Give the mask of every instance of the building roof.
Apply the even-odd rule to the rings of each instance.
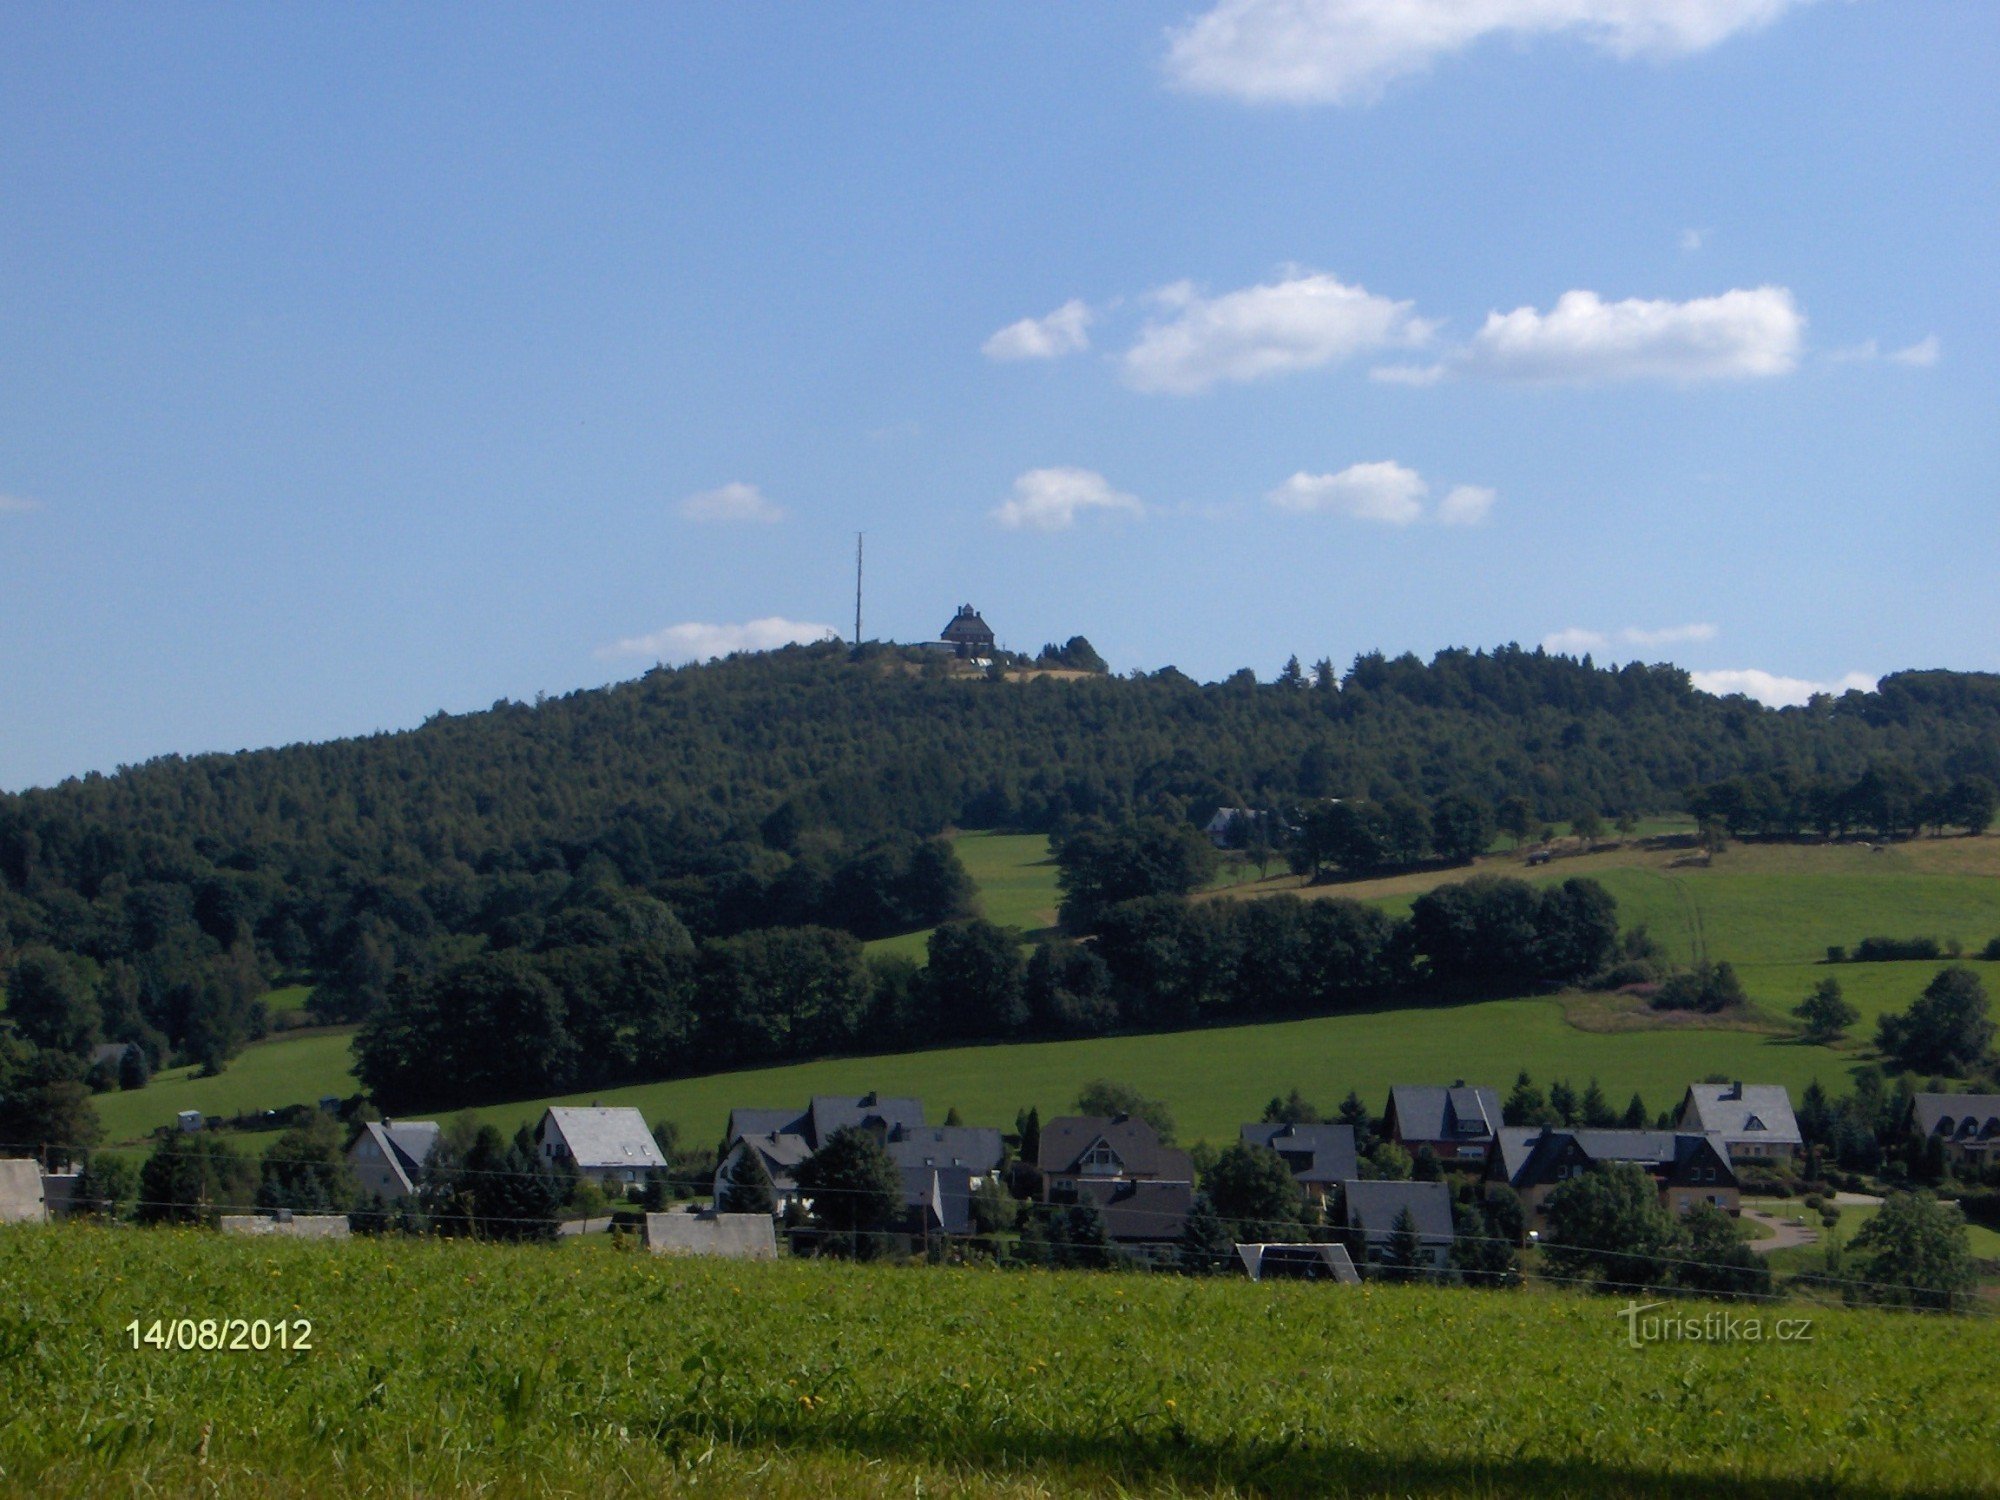
[[[413,1193],[427,1163],[436,1149],[441,1136],[440,1126],[435,1121],[406,1121],[385,1120],[378,1122],[367,1122],[349,1150],[350,1156],[362,1150],[364,1142],[372,1142],[379,1152],[382,1163],[395,1175],[405,1193]]]
[[[1002,1132],[993,1128],[955,1126],[921,1127],[900,1132],[888,1141],[885,1148],[892,1161],[905,1170],[927,1167],[943,1169],[964,1168],[974,1176],[983,1176],[997,1169],[1003,1156]]]
[[[788,1132],[762,1132],[740,1138],[740,1145],[757,1152],[765,1172],[775,1190],[788,1193],[796,1190],[796,1171],[813,1153],[802,1136]],[[718,1167],[718,1180],[726,1177],[730,1156],[734,1155],[733,1148]]]
[[[654,1169],[668,1166],[639,1109],[628,1107],[555,1107],[548,1108],[536,1136],[540,1140],[551,1127],[559,1133],[576,1168],[586,1171],[607,1168]]]
[[[1560,1180],[1557,1167],[1580,1156],[1585,1163],[1618,1162],[1633,1164],[1660,1175],[1675,1175],[1697,1156],[1709,1155],[1726,1175],[1715,1180],[1724,1187],[1737,1184],[1725,1142],[1720,1135],[1696,1131],[1597,1129],[1563,1129],[1552,1127],[1503,1127],[1495,1146],[1508,1184],[1523,1189]]]
[[[1122,1165],[1118,1172],[1100,1174],[1107,1177],[1145,1178],[1192,1183],[1193,1163],[1186,1153],[1163,1145],[1153,1127],[1137,1116],[1122,1115],[1114,1117],[1067,1116],[1054,1118],[1043,1125],[1039,1139],[1036,1165],[1046,1174],[1069,1175],[1081,1171],[1081,1160],[1101,1141],[1110,1147]]]
[[[93,1048],[90,1058],[90,1066],[94,1068],[105,1063],[121,1066],[128,1053],[138,1050],[136,1043],[126,1042],[112,1042],[99,1045]]]
[[[1351,1125],[1331,1123],[1294,1125],[1261,1123],[1241,1125],[1240,1134],[1244,1142],[1277,1150],[1298,1182],[1333,1185],[1358,1177],[1355,1131]]]
[[[1684,1125],[1721,1134],[1727,1143],[1761,1143],[1798,1146],[1803,1141],[1787,1089],[1781,1085],[1745,1084],[1739,1081],[1725,1084],[1699,1083],[1690,1086],[1681,1119]]]
[[[1077,1182],[1078,1199],[1092,1202],[1100,1211],[1111,1239],[1122,1242],[1158,1242],[1182,1238],[1193,1203],[1193,1183],[1185,1181],[1131,1181],[1085,1178]]]
[[[860,1096],[813,1096],[806,1115],[804,1134],[814,1150],[822,1148],[835,1132],[843,1128],[862,1128],[887,1138],[902,1130],[915,1130],[924,1127],[924,1108],[920,1100],[909,1098],[882,1098],[869,1094]]]
[[[1342,1284],[1359,1284],[1360,1278],[1345,1247],[1339,1244],[1310,1242],[1245,1242],[1234,1245],[1238,1260],[1252,1280],[1261,1280],[1265,1277],[1319,1275]]]
[[[1443,1182],[1352,1180],[1342,1184],[1347,1228],[1362,1232],[1369,1241],[1386,1240],[1393,1231],[1396,1220],[1405,1209],[1411,1211],[1420,1239],[1432,1243],[1452,1240],[1454,1234],[1450,1188]]]
[[[995,635],[970,603],[960,606],[954,617],[941,633],[941,639],[948,642],[968,644],[992,644]]]
[[[1406,1142],[1457,1141],[1469,1144],[1490,1140],[1502,1123],[1502,1109],[1495,1089],[1473,1086],[1394,1085],[1391,1090],[1389,1106],[1399,1137]]]
[[[973,1172],[966,1167],[897,1162],[903,1177],[905,1205],[921,1214],[928,1226],[947,1234],[962,1235],[972,1232],[971,1204]]]
[[[2000,1137],[2000,1094],[1958,1094],[1918,1093],[1913,1097],[1912,1110],[1917,1127],[1927,1135],[1936,1134],[1958,1141],[1982,1141]]]

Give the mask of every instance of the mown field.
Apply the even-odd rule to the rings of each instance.
[[[546,1249],[413,1241],[310,1243],[228,1240],[207,1233],[56,1227],[0,1232],[0,1489],[20,1494],[599,1494],[609,1490],[736,1495],[1443,1494],[1666,1497],[1730,1489],[1782,1497],[1991,1494],[2000,1434],[2000,1347],[1991,1322],[1781,1305],[1731,1310],[1735,1316],[1811,1316],[1810,1340],[1659,1343],[1629,1348],[1616,1299],[1559,1295],[826,1264],[665,1261],[574,1242]],[[177,1318],[310,1318],[309,1351],[167,1352],[129,1347],[128,1323]]]
[[[1354,1087],[1378,1109],[1391,1081],[1474,1079],[1505,1089],[1523,1067],[1539,1079],[1596,1077],[1619,1107],[1637,1090],[1653,1112],[1677,1102],[1687,1083],[1714,1073],[1801,1088],[1816,1077],[1837,1093],[1866,1051],[1878,1015],[1907,1006],[1942,964],[1824,965],[1826,946],[1872,935],[1955,937],[1971,952],[2000,932],[2000,837],[1916,841],[1877,853],[1858,846],[1735,845],[1708,867],[1675,864],[1680,853],[1628,846],[1528,870],[1510,855],[1488,859],[1482,868],[1548,882],[1586,873],[1614,891],[1625,923],[1643,922],[1680,959],[1700,953],[1735,963],[1753,1002],[1752,1030],[1669,1025],[1633,1007],[1547,996],[1410,1008],[1174,1034],[990,1046],[819,1061],[518,1102],[482,1112],[498,1122],[532,1121],[549,1102],[630,1103],[700,1139],[720,1128],[731,1106],[796,1104],[815,1091],[919,1094],[939,1117],[954,1104],[970,1120],[1010,1124],[1018,1108],[1065,1109],[1089,1079],[1114,1076],[1172,1104],[1185,1139],[1227,1140],[1275,1094],[1293,1087],[1330,1104]],[[110,1141],[130,1141],[185,1107],[220,1115],[354,1091],[344,1033],[258,1043],[214,1080],[168,1073],[145,1091],[99,1098]],[[1040,836],[964,834],[959,845],[993,919],[1030,930],[1054,919],[1054,870]],[[1849,1043],[1837,1048],[1804,1045],[1786,1033],[1789,1009],[1830,974],[1863,1015]],[[1403,910],[1422,888],[1466,875],[1461,869],[1310,889],[1302,895],[1346,894]],[[1215,896],[1231,900],[1298,887],[1288,876]],[[1999,997],[2000,964],[1972,962]]]

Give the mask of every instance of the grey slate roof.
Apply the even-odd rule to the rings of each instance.
[[[1690,1086],[1680,1123],[1689,1128],[1720,1133],[1727,1143],[1802,1145],[1802,1138],[1786,1087],[1779,1085],[1759,1085],[1736,1082],[1725,1084],[1698,1083]]]
[[[1355,1132],[1350,1124],[1303,1124],[1295,1125],[1259,1123],[1241,1125],[1240,1136],[1246,1143],[1268,1147],[1280,1153],[1298,1182],[1331,1185],[1358,1177]]]
[[[930,1227],[955,1235],[970,1234],[973,1228],[971,1216],[972,1171],[962,1166],[899,1162],[904,1186],[904,1199],[907,1206],[918,1213]]]
[[[1127,1181],[1100,1179],[1080,1179],[1076,1185],[1078,1198],[1097,1205],[1111,1239],[1121,1242],[1161,1242],[1181,1239],[1193,1204],[1192,1182],[1174,1181]]]
[[[1941,1134],[1956,1142],[1974,1142],[2000,1138],[2000,1094],[1954,1094],[1918,1093],[1913,1097],[1912,1112],[1918,1129],[1927,1135]]]
[[[386,1121],[366,1123],[349,1154],[359,1147],[364,1138],[372,1141],[381,1153],[382,1162],[400,1182],[405,1193],[414,1192],[425,1166],[436,1149],[441,1135],[440,1125],[432,1121]]]
[[[1716,1179],[1717,1186],[1736,1186],[1725,1142],[1718,1135],[1693,1131],[1503,1127],[1498,1144],[1500,1161],[1508,1183],[1521,1190],[1559,1180],[1556,1169],[1579,1152],[1587,1163],[1612,1162],[1630,1163],[1665,1176],[1679,1175],[1694,1157],[1711,1154],[1725,1175]]]
[[[631,1107],[585,1107],[555,1106],[548,1109],[536,1133],[538,1140],[546,1140],[548,1132],[558,1132],[573,1164],[582,1172],[610,1168],[641,1170],[665,1168],[667,1164],[639,1110]]]
[[[1192,1183],[1193,1163],[1186,1153],[1163,1145],[1152,1127],[1139,1117],[1122,1115],[1115,1117],[1056,1116],[1043,1126],[1038,1143],[1037,1166],[1045,1174],[1066,1175],[1080,1171],[1080,1160],[1102,1139],[1123,1163],[1122,1176]]]
[[[1391,1090],[1390,1107],[1397,1130],[1404,1141],[1455,1141],[1472,1144],[1490,1141],[1502,1123],[1502,1108],[1496,1091],[1488,1087],[1469,1086],[1394,1085]]]
[[[1450,1188],[1441,1182],[1367,1180],[1343,1182],[1346,1227],[1363,1233],[1368,1242],[1386,1241],[1393,1231],[1396,1219],[1406,1207],[1412,1214],[1421,1241],[1434,1244],[1450,1241],[1454,1236]]]
[[[775,1190],[782,1192],[791,1192],[796,1190],[796,1169],[813,1154],[801,1135],[783,1132],[766,1132],[741,1138],[745,1147],[758,1153],[761,1163]],[[726,1179],[728,1162],[727,1157],[718,1169],[717,1180],[720,1184]]]
[[[997,1169],[1004,1153],[999,1129],[960,1126],[920,1127],[894,1136],[886,1145],[887,1154],[902,1169],[933,1167],[943,1169],[962,1168],[975,1176],[983,1176]]]
[[[900,1130],[921,1129],[924,1124],[924,1109],[921,1101],[909,1098],[870,1099],[865,1096],[814,1096],[807,1111],[805,1135],[814,1150],[822,1148],[834,1133],[843,1128],[863,1128],[886,1138]]]

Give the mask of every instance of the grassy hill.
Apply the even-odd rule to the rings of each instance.
[[[1908,1005],[1941,964],[1824,965],[1825,947],[1874,935],[1957,937],[1975,951],[2000,930],[2000,837],[1921,841],[1876,854],[1857,846],[1736,845],[1706,867],[1674,863],[1683,853],[1630,845],[1526,870],[1514,856],[1495,856],[1484,867],[1545,882],[1588,873],[1615,892],[1625,922],[1643,921],[1681,959],[1698,951],[1736,964],[1755,1005],[1748,1023],[1725,1029],[1654,1016],[1638,1005],[1593,997],[1535,996],[1450,1006],[1426,1006],[1190,1032],[830,1059],[517,1102],[481,1111],[498,1122],[532,1121],[549,1102],[629,1103],[700,1138],[719,1130],[730,1106],[792,1104],[817,1091],[917,1093],[939,1114],[955,1104],[968,1119],[1006,1123],[1031,1103],[1047,1113],[1067,1107],[1085,1081],[1111,1075],[1171,1102],[1186,1139],[1226,1140],[1273,1095],[1295,1087],[1328,1104],[1355,1088],[1378,1109],[1391,1081],[1468,1077],[1505,1088],[1523,1067],[1540,1079],[1596,1077],[1619,1107],[1636,1089],[1653,1112],[1675,1103],[1688,1082],[1715,1073],[1801,1088],[1816,1077],[1838,1093],[1865,1050],[1876,1016]],[[219,1079],[169,1072],[144,1091],[100,1097],[109,1140],[132,1140],[184,1107],[218,1115],[353,1092],[345,1032],[278,1038],[250,1047]],[[1057,894],[1041,837],[967,833],[958,842],[992,919],[1025,928],[1048,924]],[[1788,1009],[1831,974],[1864,1017],[1842,1048],[1807,1046],[1789,1034]],[[1403,910],[1423,887],[1466,876],[1463,869],[1308,889],[1303,895],[1346,894]],[[1292,876],[1218,892],[1220,900],[1298,888]],[[2000,964],[1972,962],[1998,995]]]
[[[1737,1489],[1786,1498],[1989,1493],[2000,1436],[2000,1350],[1990,1319],[1928,1318],[1790,1305],[1728,1309],[1737,1318],[1812,1317],[1810,1341],[1626,1343],[1616,1300],[1555,1293],[1498,1293],[833,1264],[665,1261],[575,1242],[542,1249],[396,1240],[314,1244],[51,1226],[0,1233],[0,1376],[37,1399],[0,1408],[0,1487],[46,1495],[193,1491],[265,1496],[340,1493],[892,1495],[1449,1493],[1666,1496]],[[309,1351],[205,1353],[130,1348],[129,1322],[179,1318],[309,1318]],[[1722,1310],[1691,1302],[1672,1309],[1692,1319]]]

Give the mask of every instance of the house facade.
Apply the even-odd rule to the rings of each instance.
[[[1546,1199],[1560,1187],[1600,1163],[1629,1163],[1640,1167],[1655,1181],[1663,1207],[1680,1217],[1699,1203],[1707,1203],[1733,1215],[1740,1213],[1740,1186],[1722,1139],[1714,1134],[1687,1131],[1566,1129],[1551,1127],[1503,1127],[1490,1158],[1485,1179],[1489,1185],[1506,1185],[1520,1197],[1532,1226],[1544,1226]]]
[[[1737,1081],[1723,1084],[1705,1083],[1690,1086],[1678,1121],[1680,1129],[1720,1135],[1732,1161],[1793,1160],[1803,1150],[1803,1141],[1787,1088],[1780,1085],[1754,1085]]]
[[[1384,1118],[1384,1135],[1413,1155],[1421,1148],[1429,1148],[1442,1164],[1482,1168],[1503,1121],[1500,1099],[1495,1090],[1461,1083],[1449,1086],[1393,1085]]]
[[[388,1202],[415,1196],[425,1170],[436,1151],[442,1133],[435,1121],[384,1121],[366,1123],[346,1153],[349,1166],[365,1194],[378,1196]]]
[[[954,649],[956,655],[963,660],[985,660],[993,655],[996,645],[995,634],[971,604],[967,603],[960,606],[955,615],[941,633],[940,640]]]
[[[1917,1093],[1912,1100],[1909,1128],[1922,1137],[1939,1139],[1948,1160],[1961,1165],[1980,1166],[2000,1161],[2000,1094],[1965,1094]]]
[[[538,1155],[549,1167],[567,1167],[603,1186],[614,1190],[643,1183],[649,1171],[666,1169],[667,1164],[639,1109],[627,1107],[556,1107],[548,1108],[533,1134]]]
[[[1137,1116],[1123,1115],[1111,1117],[1059,1116],[1042,1125],[1036,1163],[1040,1176],[1042,1201],[1053,1204],[1091,1203],[1099,1209],[1111,1239],[1128,1250],[1177,1243],[1193,1205],[1195,1169],[1187,1153],[1163,1144],[1152,1126]]]

